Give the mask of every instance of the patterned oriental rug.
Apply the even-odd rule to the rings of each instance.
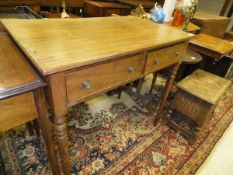
[[[217,107],[214,116],[204,131],[198,138],[197,142],[191,147],[184,137],[175,131],[160,123],[155,127],[153,126],[154,114],[150,112],[146,109],[147,104],[152,101],[156,101],[158,97],[154,95],[148,95],[146,94],[134,99],[129,97],[127,93],[123,93],[120,99],[113,95],[110,96],[104,95],[75,106],[69,110],[68,117],[69,126],[70,146],[69,151],[72,162],[71,174],[88,175],[112,175],[116,174],[123,175],[155,175],[164,174],[168,175],[179,174],[194,174],[210,153],[213,148],[233,119],[233,85],[222,98]],[[44,175],[51,174],[43,141],[43,139],[35,136],[30,136],[24,125],[2,135],[0,142],[1,156],[8,174],[25,174]],[[144,93],[150,87],[145,88]]]

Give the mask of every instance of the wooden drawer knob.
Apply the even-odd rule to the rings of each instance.
[[[159,59],[155,59],[154,62],[154,64],[159,64],[160,62],[160,60]]]
[[[91,86],[91,82],[88,80],[84,80],[82,83],[82,87],[85,89],[89,89]]]
[[[135,72],[135,68],[130,66],[128,69],[128,72],[131,73]]]

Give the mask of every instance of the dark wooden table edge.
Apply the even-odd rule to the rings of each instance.
[[[214,50],[211,48],[206,46],[202,46],[202,45],[194,41],[190,40],[189,43],[190,45],[198,47],[203,48],[208,50],[219,54],[226,55],[232,52],[233,51],[233,47],[232,49],[229,49],[229,51],[225,52],[219,52],[215,50]]]
[[[11,97],[17,95],[31,91],[32,91],[39,88],[46,87],[47,85],[46,83],[41,80],[38,80],[30,82],[29,83],[13,87],[5,89],[0,91],[0,100]]]

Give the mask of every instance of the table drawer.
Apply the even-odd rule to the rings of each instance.
[[[94,66],[89,68],[87,68],[66,74],[66,79],[67,95],[68,103],[69,105],[74,104],[85,98],[87,96],[93,95],[108,90],[121,84],[139,78],[142,74],[145,62],[145,57],[144,53],[139,55],[129,57],[103,64]]]
[[[34,99],[33,93],[31,92],[11,97],[6,99],[0,100],[0,132],[2,132],[20,125],[37,118],[37,113],[35,104]]]
[[[152,72],[157,71],[175,63],[180,61],[184,50],[186,47],[186,43],[181,43],[183,44],[179,44],[168,47],[154,51],[148,53],[148,56],[145,70],[145,74],[151,73]]]

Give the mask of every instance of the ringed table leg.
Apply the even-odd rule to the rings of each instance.
[[[42,135],[45,141],[48,154],[49,162],[51,166],[52,171],[54,175],[59,175],[60,173],[56,154],[53,142],[52,127],[50,126],[52,126],[48,116],[47,104],[46,103],[44,91],[43,89],[39,89],[34,91],[34,96],[38,114],[38,118],[40,127],[42,132]]]
[[[161,112],[162,112],[165,105],[166,101],[171,89],[175,79],[175,77],[179,68],[180,64],[181,63],[176,63],[178,64],[175,64],[172,68],[170,76],[166,83],[163,93],[163,94],[160,101],[159,106],[157,113],[155,117],[155,120],[154,125],[158,124],[157,123],[160,119]]]
[[[69,175],[70,173],[71,163],[69,157],[68,146],[69,148],[67,127],[66,118],[65,114],[67,113],[67,104],[66,89],[65,78],[63,73],[59,73],[59,74],[52,75],[47,78],[48,88],[48,94],[51,107],[52,111],[54,126],[59,152],[60,157],[62,165],[62,168],[64,175]]]
[[[69,175],[70,173],[70,169],[71,165],[69,157],[68,148],[69,144],[68,143],[67,128],[66,121],[66,117],[64,116],[59,116],[61,117],[54,116],[54,120],[56,135],[57,142],[59,150],[60,157],[61,159],[63,172],[65,175]]]

